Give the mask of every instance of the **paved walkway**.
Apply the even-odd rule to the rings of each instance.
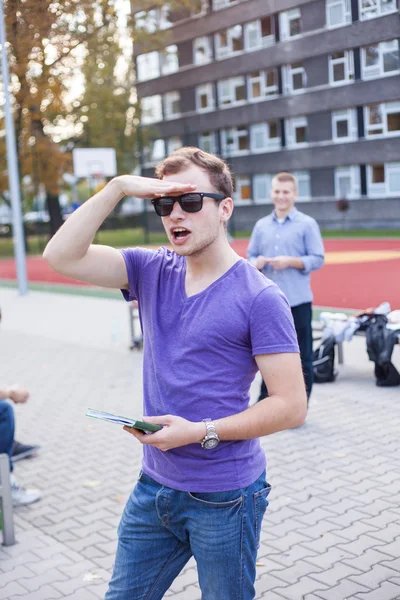
[[[23,383],[31,389],[31,399],[26,406],[17,406],[17,440],[42,444],[39,457],[17,463],[15,473],[24,484],[41,487],[44,498],[35,505],[15,510],[17,545],[0,549],[0,600],[89,600],[103,598],[111,571],[116,544],[116,529],[123,506],[139,471],[141,449],[134,439],[113,425],[85,418],[86,407],[101,408],[134,416],[141,414],[141,353],[128,351],[129,339],[127,306],[121,301],[31,292],[27,298],[18,297],[14,290],[0,289],[0,304],[3,314],[0,336],[2,381]],[[273,486],[263,529],[257,569],[257,598],[273,600],[400,600],[400,388],[380,389],[373,384],[372,364],[367,361],[364,338],[357,338],[345,347],[345,362],[335,383],[316,386],[305,427],[264,438],[262,443],[269,457],[269,479]],[[191,561],[166,595],[175,600],[200,600],[195,563]],[[395,362],[400,369],[400,347],[394,349]],[[258,380],[252,390],[256,395]]]

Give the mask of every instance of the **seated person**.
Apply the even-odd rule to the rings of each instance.
[[[37,450],[39,446],[30,446],[15,442],[14,437],[15,424],[13,407],[10,403],[5,401],[5,399],[12,400],[15,404],[20,403],[25,403],[29,397],[29,392],[25,389],[18,385],[8,386],[0,385],[0,403],[0,454],[4,453],[8,454],[10,461],[10,475],[12,499],[14,506],[30,504],[40,499],[40,492],[36,489],[26,489],[18,484],[13,473],[13,461],[33,455]]]

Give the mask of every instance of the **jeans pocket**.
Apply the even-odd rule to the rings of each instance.
[[[271,486],[266,482],[264,487],[258,491],[253,494],[254,505],[255,523],[256,531],[257,547],[259,547],[260,538],[261,534],[261,527],[263,518],[266,510],[268,506],[269,502],[267,498],[271,490]]]
[[[217,508],[230,508],[243,502],[244,498],[243,494],[241,495],[242,490],[233,490],[235,491],[221,492],[188,492],[189,497],[204,507]]]

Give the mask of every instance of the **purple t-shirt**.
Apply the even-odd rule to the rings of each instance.
[[[139,248],[122,250],[128,272],[129,292],[122,291],[126,300],[138,300],[144,339],[144,415],[150,416],[172,414],[197,422],[205,418],[218,419],[239,413],[248,408],[250,386],[258,370],[254,356],[260,354],[298,352],[297,340],[289,304],[279,288],[243,259],[234,264],[225,274],[200,293],[187,297],[185,290],[186,259],[165,248],[154,251]],[[225,491],[246,487],[255,481],[265,469],[266,459],[258,439],[238,441],[222,441],[215,450],[204,450],[198,442],[163,452],[156,448],[144,444],[143,471],[161,484],[182,491],[202,492]]]

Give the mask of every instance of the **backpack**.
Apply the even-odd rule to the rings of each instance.
[[[313,366],[314,382],[319,383],[332,382],[336,379],[337,373],[335,369],[335,344],[336,346],[335,336],[332,334],[321,342],[320,346],[313,352]]]
[[[374,315],[369,319],[366,331],[366,341],[369,360],[375,363],[375,367],[374,372],[377,386],[384,387],[395,386],[400,385],[400,375],[391,361],[392,352],[396,341],[398,332],[387,328],[387,320],[386,315]]]

